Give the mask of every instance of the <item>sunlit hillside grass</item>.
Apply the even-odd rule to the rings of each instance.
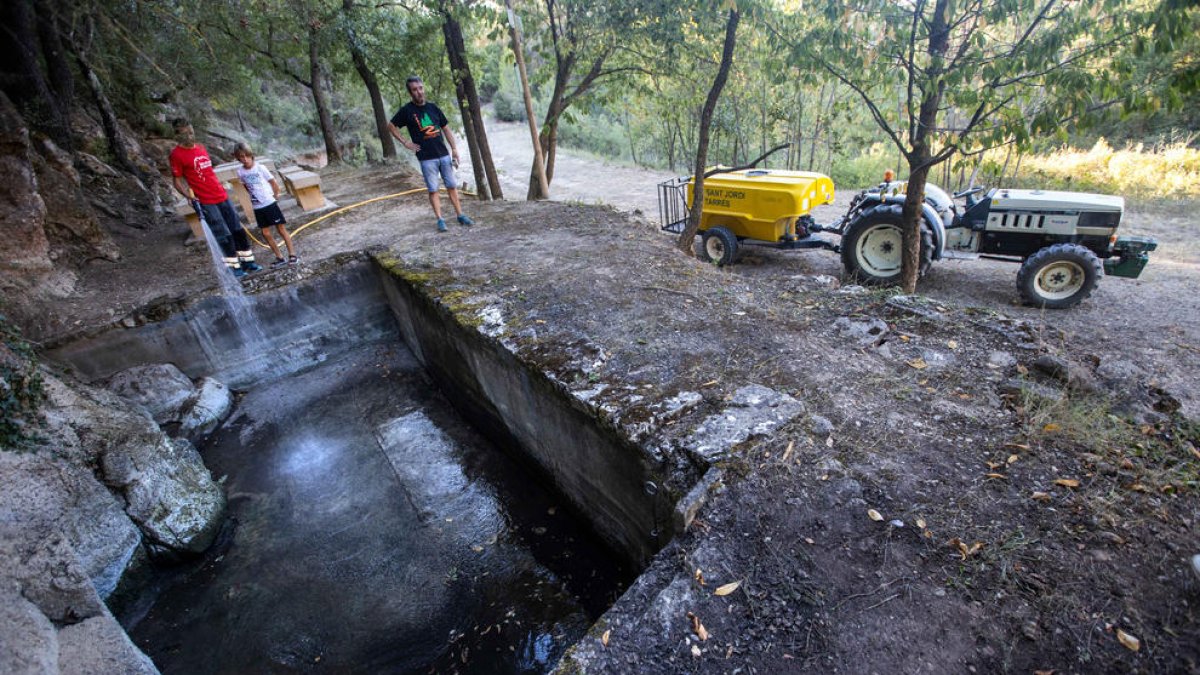
[[[1022,158],[1017,179],[1004,182],[1023,187],[1039,187],[1094,192],[1141,198],[1200,198],[1200,151],[1181,143],[1150,148],[1138,145],[1115,151],[1103,138],[1089,150],[1065,148],[1046,154],[1027,155]],[[1005,157],[1002,151],[990,155],[985,162],[985,173],[998,173]]]

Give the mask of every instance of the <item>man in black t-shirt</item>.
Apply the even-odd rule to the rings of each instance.
[[[429,199],[437,220],[437,228],[440,233],[448,230],[442,217],[437,182],[440,175],[455,211],[459,224],[466,226],[472,225],[473,221],[463,213],[457,188],[458,184],[454,172],[459,162],[455,139],[448,125],[448,120],[438,107],[425,99],[424,86],[420,77],[411,76],[405,82],[412,101],[401,108],[391,120],[389,130],[401,145],[416,153],[429,194]],[[409,139],[405,139],[400,132],[401,127],[408,130]],[[443,137],[449,141],[450,149],[448,153]]]

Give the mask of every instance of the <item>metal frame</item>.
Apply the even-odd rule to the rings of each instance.
[[[689,214],[686,202],[687,185],[692,181],[690,177],[679,176],[658,184],[658,201],[661,230],[677,234],[683,233]]]

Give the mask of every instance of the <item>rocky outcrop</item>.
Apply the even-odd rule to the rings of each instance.
[[[146,410],[158,424],[175,430],[178,436],[192,439],[209,434],[232,410],[233,398],[229,388],[212,378],[202,378],[198,386],[173,364],[155,364],[129,368],[114,375],[107,383],[107,388],[128,402]]]
[[[100,479],[123,500],[126,512],[140,528],[155,552],[200,552],[210,544],[218,529],[224,509],[223,492],[213,481],[195,449],[186,441],[169,439],[146,411],[132,406],[111,392],[82,385],[70,387],[49,373],[45,376],[47,396],[44,413],[58,440],[58,452],[90,466],[98,466]]]
[[[47,278],[54,270],[49,256],[50,248],[44,228],[46,206],[40,194],[32,162],[33,153],[28,130],[22,118],[8,98],[0,92],[0,174],[6,177],[0,184],[0,202],[6,206],[0,210],[0,230],[5,233],[0,239],[0,289],[7,298],[13,293],[22,292]]]
[[[186,440],[169,438],[144,408],[129,403],[111,392],[78,384],[43,367],[37,369],[45,395],[38,410],[41,421],[34,439],[17,448],[0,447],[0,581],[0,673],[154,673],[154,664],[130,641],[103,602],[126,574],[150,554],[175,556],[199,553],[211,544],[221,524],[225,505],[223,492],[205,468],[195,448]],[[0,362],[11,365],[25,360],[0,342]],[[194,390],[188,400],[201,398]],[[206,410],[220,406],[206,402]]]
[[[140,406],[150,413],[154,420],[160,424],[178,421],[181,412],[196,395],[196,386],[185,374],[172,364],[154,364],[129,368],[114,375],[107,383],[107,388],[130,403]]]
[[[198,385],[196,397],[180,418],[180,434],[187,437],[204,436],[215,430],[216,426],[231,413],[233,401],[232,394],[226,385],[206,376]]]

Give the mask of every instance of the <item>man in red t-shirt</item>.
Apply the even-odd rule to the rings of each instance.
[[[232,202],[213,169],[212,161],[204,147],[196,143],[193,126],[184,117],[172,121],[178,144],[170,153],[170,162],[174,186],[177,191],[194,204],[198,204],[198,209],[222,252],[226,266],[238,277],[263,269],[255,261],[249,240],[242,226]]]

